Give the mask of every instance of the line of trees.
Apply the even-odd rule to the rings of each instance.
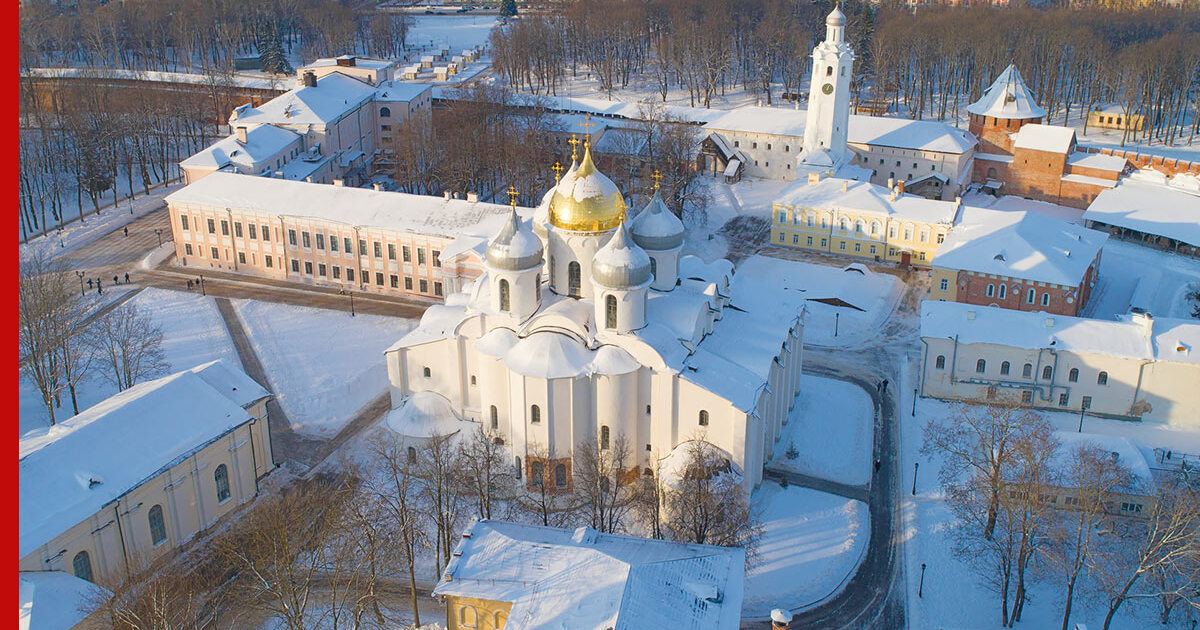
[[[1200,611],[1200,487],[1182,475],[1168,474],[1149,480],[1138,476],[1114,454],[1087,440],[1068,448],[1059,442],[1047,419],[1027,409],[1002,405],[956,405],[948,416],[928,423],[922,453],[944,459],[939,475],[956,520],[951,528],[954,551],[999,598],[1001,624],[1009,628],[1021,621],[1025,606],[1039,587],[1060,594],[1062,630],[1069,630],[1074,606],[1081,599],[1098,603],[1105,612],[1103,630],[1108,630],[1116,614],[1127,605],[1154,603],[1161,624],[1167,624],[1179,603]]]
[[[18,308],[20,371],[38,390],[52,426],[58,421],[64,393],[69,396],[72,416],[80,412],[77,393],[80,383],[97,373],[112,383],[120,391],[165,371],[166,364],[162,350],[162,332],[149,315],[132,303],[123,304],[101,315],[95,315],[94,306],[74,287],[80,278],[44,253],[35,252],[20,260]]]

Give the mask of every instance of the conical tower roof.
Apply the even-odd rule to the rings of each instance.
[[[630,227],[632,238],[637,245],[647,250],[660,251],[671,250],[682,245],[684,238],[684,225],[665,205],[656,189],[654,196],[646,206],[632,221]]]
[[[486,249],[486,260],[488,265],[496,269],[516,271],[529,269],[542,264],[544,247],[540,238],[521,221],[514,206],[504,224],[496,235],[490,240]]]
[[[592,262],[592,279],[601,285],[613,288],[628,288],[642,285],[650,281],[652,275],[650,257],[629,236],[625,224],[621,221],[609,242],[595,253]]]
[[[967,111],[972,114],[1003,119],[1043,119],[1047,112],[1038,105],[1034,96],[1023,80],[1019,72],[1011,63],[984,92],[980,99],[967,107]]]

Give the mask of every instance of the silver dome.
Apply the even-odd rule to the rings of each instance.
[[[524,225],[514,207],[501,229],[489,242],[486,249],[486,263],[496,269],[515,271],[525,270],[542,264],[544,248],[540,238]]]
[[[628,288],[643,285],[651,280],[651,262],[646,252],[630,239],[625,224],[621,223],[608,243],[597,251],[592,260],[592,280],[599,284],[611,288]]]
[[[669,251],[681,246],[684,240],[684,225],[665,205],[657,191],[654,197],[638,215],[632,220],[630,227],[631,236],[635,243],[644,249],[654,251]]]

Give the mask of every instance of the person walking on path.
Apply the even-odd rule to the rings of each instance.
[[[125,237],[128,237],[129,233],[128,228],[126,225],[124,228],[123,226],[123,232]]]
[[[886,393],[887,388],[888,384],[888,380],[885,378],[882,382],[882,393]]]
[[[102,295],[103,292],[101,283],[99,279],[97,279],[96,286],[98,294],[98,295]]]
[[[114,275],[113,278],[113,284],[115,285],[119,285],[119,277],[116,275]]]
[[[89,290],[93,288],[93,280],[89,278],[87,281],[87,285]]]
[[[130,277],[128,272],[127,271],[124,275],[124,280],[127,285],[130,281]]]
[[[192,290],[193,283],[191,279],[187,279],[187,286],[188,292]]]

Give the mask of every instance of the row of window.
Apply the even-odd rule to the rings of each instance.
[[[326,235],[318,232],[311,235],[306,231],[297,232],[293,229],[288,229],[288,243],[294,247],[298,246],[309,249],[326,250]],[[372,241],[370,250],[374,258],[383,258],[384,243],[377,241]],[[403,244],[400,248],[400,257],[403,262],[412,262],[412,247]],[[328,250],[332,253],[339,253],[339,240],[337,236],[329,235],[328,240]],[[397,246],[392,243],[386,243],[387,259],[393,261],[397,260]],[[358,255],[363,256],[368,256],[368,241],[364,239],[358,239]],[[422,247],[416,248],[418,266],[427,264],[426,250]],[[433,267],[440,267],[440,250],[430,250],[430,259]],[[348,237],[342,237],[342,251],[346,253],[352,253],[352,240]],[[301,237],[297,241],[297,234]]]
[[[1108,376],[1107,371],[1098,371],[1095,383],[1102,386],[1107,386]],[[1053,367],[1048,365],[1043,367],[1041,380],[1053,380]],[[1022,378],[1032,378],[1033,368],[1032,363],[1024,363],[1022,370]],[[977,360],[975,373],[982,374],[986,373],[987,363],[983,358]],[[1068,381],[1073,383],[1078,382],[1080,373],[1079,368],[1072,368],[1068,374]],[[1011,366],[1010,361],[1003,361],[1000,366],[1000,376],[1009,375]],[[945,355],[938,355],[935,360],[935,368],[940,370],[945,368]]]
[[[985,286],[985,296],[990,298],[995,297],[1001,300],[1007,299],[1008,291],[1008,286],[1004,284],[995,285],[990,283]],[[1032,305],[1037,299],[1037,291],[1033,288],[1028,288],[1025,298],[1026,303]],[[1049,306],[1050,296],[1049,292],[1043,292],[1040,301],[1042,306]],[[1022,288],[1020,285],[1013,285],[1012,292],[1015,295],[1019,295]],[[947,290],[947,281],[943,278],[941,287],[943,291]]]
[[[881,224],[877,221],[871,221],[869,225],[863,219],[856,219],[852,224],[848,218],[843,217],[839,219],[838,229],[844,233],[852,232],[863,235],[879,236],[881,229]],[[929,229],[923,227],[918,234],[918,243],[929,243],[931,233]],[[817,218],[814,213],[810,213],[805,217],[804,225],[809,228],[816,228]],[[904,226],[903,239],[907,241],[913,241],[914,230],[912,226]],[[888,227],[888,239],[896,239],[899,232],[895,224]],[[830,229],[829,217],[821,216],[820,221],[820,229]],[[788,223],[786,210],[778,212],[778,223],[783,224]],[[945,233],[937,233],[936,242],[940,244],[944,241]],[[800,225],[800,217],[796,214],[794,224]]]
[[[266,224],[261,224],[261,231],[259,224],[247,223],[244,229],[250,239],[258,240],[260,233],[262,242],[271,242],[270,227]],[[206,219],[207,233],[212,234],[217,234],[217,221],[212,218]],[[222,219],[220,223],[220,231],[222,236],[230,236],[230,221]],[[243,237],[243,223],[236,220],[233,224],[233,235],[239,238]],[[190,228],[189,215],[180,214],[181,229],[188,232]],[[194,222],[199,223],[198,218]]]
[[[737,140],[734,140],[734,148],[739,148],[741,143]],[[786,153],[790,152],[790,145],[784,145],[784,152]],[[752,142],[752,149],[758,149],[758,142],[754,141],[756,142]],[[772,150],[772,143],[766,143],[766,150]]]
[[[185,255],[190,256],[194,255],[200,258],[205,258],[205,253],[202,247],[195,248],[189,243],[185,243],[184,246]],[[219,249],[214,246],[209,249],[209,256],[212,260],[219,261],[221,260]],[[272,255],[264,255],[264,263],[267,268],[273,268],[274,259]],[[239,251],[237,254],[238,264],[247,264],[246,253]],[[251,263],[257,265],[257,254],[251,251]],[[230,252],[226,247],[225,252],[225,260],[228,261],[232,258]]]
[[[316,270],[316,276],[321,278],[330,277],[334,280],[340,280],[342,275],[342,268],[336,265],[328,266],[324,263],[314,263],[310,261],[303,261],[303,274],[313,276]],[[394,289],[400,288],[400,276],[390,273],[387,277],[387,286]],[[350,284],[355,282],[356,273],[354,267],[344,267],[345,281]],[[417,284],[419,293],[429,293],[429,281],[425,279],[418,279]],[[385,286],[385,274],[381,272],[374,272],[374,284],[381,287]],[[433,281],[433,294],[440,297],[443,293],[443,284],[439,281]],[[411,292],[414,286],[413,277],[404,276],[403,281],[404,289]],[[291,259],[291,272],[301,274],[301,261],[297,259]],[[371,272],[363,272],[361,276],[361,283],[371,283]],[[266,256],[267,267],[271,266],[270,256]]]
[[[857,254],[862,254],[862,243],[854,243],[853,251]],[[843,252],[847,251],[847,241],[839,241],[839,251]],[[792,245],[799,245],[800,234],[792,234]],[[874,256],[877,252],[877,245],[869,245],[868,254]],[[918,260],[922,261],[926,260],[926,252],[920,250],[917,254]],[[811,236],[806,236],[806,246],[812,247],[815,239]],[[896,255],[896,248],[888,248],[888,256],[894,258]],[[820,247],[825,249],[829,240],[823,237],[820,241]],[[784,243],[786,235],[780,231],[777,242]],[[942,284],[945,285],[945,279]]]
[[[1121,502],[1121,512],[1131,514],[1140,514],[1143,510],[1143,504],[1131,502]],[[1064,505],[1072,507],[1079,507],[1081,502],[1079,498],[1074,496],[1065,496],[1063,502]],[[1058,497],[1054,494],[1044,494],[1039,497],[1042,502],[1052,504],[1058,504]],[[1016,490],[1009,490],[1008,495],[1011,498],[1019,498],[1025,496],[1024,492]],[[1104,503],[1107,510],[1112,511],[1115,506],[1114,502],[1109,501]]]

